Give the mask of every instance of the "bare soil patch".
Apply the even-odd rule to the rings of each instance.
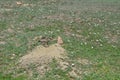
[[[54,44],[50,45],[48,47],[42,46],[38,46],[26,55],[20,58],[19,62],[20,64],[19,63],[20,68],[22,68],[26,69],[29,74],[30,72],[31,77],[33,73],[34,68],[36,70],[34,71],[38,71],[36,72],[42,75],[44,75],[45,72],[49,70],[50,70],[50,66],[49,65],[53,60],[54,59],[58,61],[59,61],[64,58],[66,57],[66,53],[65,49],[62,48],[61,45],[57,44]],[[64,67],[63,65],[62,67]]]
[[[40,64],[46,63],[47,65],[54,57],[56,59],[63,58],[63,55],[65,55],[65,50],[58,44],[54,44],[52,45],[48,46],[50,47],[38,46],[36,48],[32,50],[33,51],[28,54],[22,57],[20,60],[21,65],[25,67],[26,65],[26,67],[32,64],[37,64],[35,63]]]
[[[68,56],[67,58],[67,54],[64,48],[63,49],[61,45],[57,43],[58,44],[54,44],[47,46],[49,47],[42,46],[38,46],[30,52],[24,56],[20,58],[19,62],[20,64],[19,63],[20,68],[21,68],[27,71],[27,73],[31,76],[33,76],[34,72],[36,72],[41,75],[44,75],[46,72],[51,70],[51,69],[50,65],[53,60],[55,59],[57,61],[57,65],[56,68],[58,68],[64,71],[70,68],[72,69],[68,72],[68,76],[74,78],[74,77],[78,77],[80,78],[82,74],[87,73],[90,71],[88,70],[82,70],[82,67],[81,69],[80,65],[84,65],[84,66],[92,64],[90,63],[91,62],[85,59],[83,59],[71,60]]]

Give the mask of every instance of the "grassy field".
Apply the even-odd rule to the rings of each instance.
[[[17,4],[15,3],[19,0],[0,0],[0,80],[120,80],[120,5],[120,0],[21,0],[23,4]],[[27,73],[24,73],[24,70],[17,70],[17,62],[21,56],[25,55],[28,51],[30,51],[35,47],[39,45],[42,45],[38,42],[34,42],[33,39],[37,36],[42,36],[40,35],[55,38],[60,35],[63,38],[64,44],[63,46],[66,50],[70,59],[72,59],[74,64],[80,66],[83,70],[87,70],[90,72],[88,73],[83,73],[81,74],[82,78],[72,78],[72,79],[67,75],[67,71],[63,71],[55,68],[56,64],[55,63],[51,63],[52,70],[47,72],[44,76],[42,76],[36,73],[31,77],[28,76]],[[92,64],[90,65],[84,65],[75,63],[77,60],[77,58],[80,58],[89,60]],[[54,76],[57,74],[59,77]],[[17,74],[21,74],[22,75],[17,75]]]

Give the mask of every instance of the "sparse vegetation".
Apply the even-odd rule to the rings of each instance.
[[[120,78],[120,36],[120,0],[21,0],[20,2],[15,0],[0,0],[0,80],[119,80]],[[35,67],[31,65],[34,71],[31,75],[28,75],[29,69],[25,70],[20,68],[18,64],[20,58],[25,55],[39,45],[42,45],[42,43],[33,39],[40,36],[44,36],[50,38],[55,39],[59,36],[61,36],[64,42],[63,47],[67,52],[69,58],[65,61],[70,65],[64,70],[60,68],[57,61],[55,60],[49,64],[52,70],[47,71],[44,75],[40,75],[36,72]],[[57,42],[55,41],[51,41],[49,45]],[[72,77],[69,72],[75,73]],[[72,72],[72,68],[74,71]]]

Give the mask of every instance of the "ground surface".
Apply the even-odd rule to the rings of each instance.
[[[81,80],[119,80],[120,78],[120,35],[120,1],[118,0],[61,0],[21,0],[20,2],[17,0],[0,0],[0,80]],[[37,46],[46,46],[46,41],[45,44],[41,41],[39,39],[40,36],[44,36],[47,41],[47,45],[50,46],[56,44],[56,37],[61,36],[64,43],[60,48],[65,51],[67,55],[58,60],[57,59],[47,60],[48,64],[36,65],[32,64],[26,68],[20,68],[20,61],[24,56],[31,55],[28,53],[33,53]],[[43,74],[40,75],[40,73],[45,73]],[[56,47],[53,48],[56,50]],[[42,48],[45,49],[47,48]]]

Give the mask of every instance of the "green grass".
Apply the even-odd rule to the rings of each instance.
[[[63,39],[64,43],[64,48],[66,49],[71,60],[75,60],[80,57],[80,58],[87,59],[93,63],[92,66],[88,67],[87,66],[87,70],[92,68],[91,72],[88,74],[83,74],[82,79],[83,80],[119,80],[120,78],[120,61],[119,63],[120,57],[120,10],[119,12],[120,6],[120,1],[118,0],[88,0],[90,1],[84,0],[65,0],[59,1],[61,0],[54,0],[57,2],[55,2],[51,0],[25,0],[27,1],[21,0],[26,4],[28,3],[32,5],[30,6],[17,6],[15,1],[14,0],[4,1],[6,0],[1,0],[0,3],[0,58],[0,80],[25,80],[29,78],[23,76],[19,76],[15,78],[12,77],[14,73],[8,74],[10,73],[6,74],[6,73],[10,68],[15,67],[16,63],[20,57],[24,55],[29,51],[41,43],[37,42],[33,42],[34,37],[43,35],[44,36],[52,37],[55,38],[60,35]],[[39,79],[46,80],[69,80],[69,76],[67,75],[67,71],[63,71],[59,69],[54,69],[55,68],[55,64],[51,63],[53,69],[47,72],[46,75]],[[37,78],[33,76],[31,80],[38,80]],[[53,75],[57,74],[61,77],[59,78]],[[86,65],[81,68],[86,69]],[[38,79],[40,75],[37,74]],[[15,54],[15,57],[12,55]],[[12,10],[7,10],[10,9]],[[14,57],[13,59],[11,58]],[[78,80],[80,79],[75,79]]]
[[[10,75],[4,75],[6,76],[2,75],[1,74],[0,72],[0,79],[3,80],[25,80],[26,77],[24,76],[20,76],[16,78],[14,78]]]

